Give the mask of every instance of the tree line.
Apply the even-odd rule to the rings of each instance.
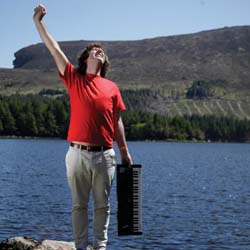
[[[138,111],[126,111],[122,113],[127,140],[162,140],[185,141],[211,141],[234,142],[250,142],[250,120],[241,120],[230,117],[218,117],[213,115],[207,116],[177,116],[173,117],[165,116],[155,113],[150,113]],[[47,97],[38,95],[24,95],[0,96],[0,136],[7,136],[34,137],[53,137],[66,138],[69,121],[69,103],[68,96],[65,94],[59,97]]]

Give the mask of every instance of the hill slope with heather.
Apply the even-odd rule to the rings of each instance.
[[[154,38],[135,41],[101,41],[109,56],[112,66],[108,76],[112,80],[118,83],[122,90],[125,102],[130,110],[140,110],[171,115],[189,115],[196,114],[200,115],[213,114],[220,116],[233,116],[239,118],[250,118],[250,26],[241,26],[200,32],[193,34]],[[53,60],[42,43],[21,49],[15,53],[14,69],[0,69],[0,94],[26,93],[38,93],[43,89],[51,89],[64,90],[64,86],[60,83]],[[60,43],[61,47],[72,63],[76,64],[79,53],[90,41],[69,41]]]

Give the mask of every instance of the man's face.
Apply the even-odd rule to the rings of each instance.
[[[89,54],[88,60],[97,60],[99,61],[103,64],[105,61],[105,55],[104,51],[100,48],[94,47],[94,49],[93,47],[89,53]]]

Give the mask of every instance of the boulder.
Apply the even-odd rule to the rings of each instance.
[[[75,250],[74,243],[72,242],[57,241],[53,240],[44,240],[41,245],[44,247],[44,250]]]
[[[0,244],[0,249],[3,250],[32,250],[39,246],[39,243],[35,240],[31,238],[27,237],[15,237],[4,240]]]
[[[3,250],[75,250],[74,244],[73,242],[69,242],[50,240],[44,240],[41,244],[37,241],[29,237],[14,237],[5,240],[0,243],[0,249]]]

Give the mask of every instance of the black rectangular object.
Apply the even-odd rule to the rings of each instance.
[[[117,167],[117,211],[118,233],[119,236],[124,235],[138,235],[142,234],[142,187],[141,189],[142,183],[142,178],[141,171],[142,167],[140,164],[136,164],[129,166],[125,164],[118,164]]]

